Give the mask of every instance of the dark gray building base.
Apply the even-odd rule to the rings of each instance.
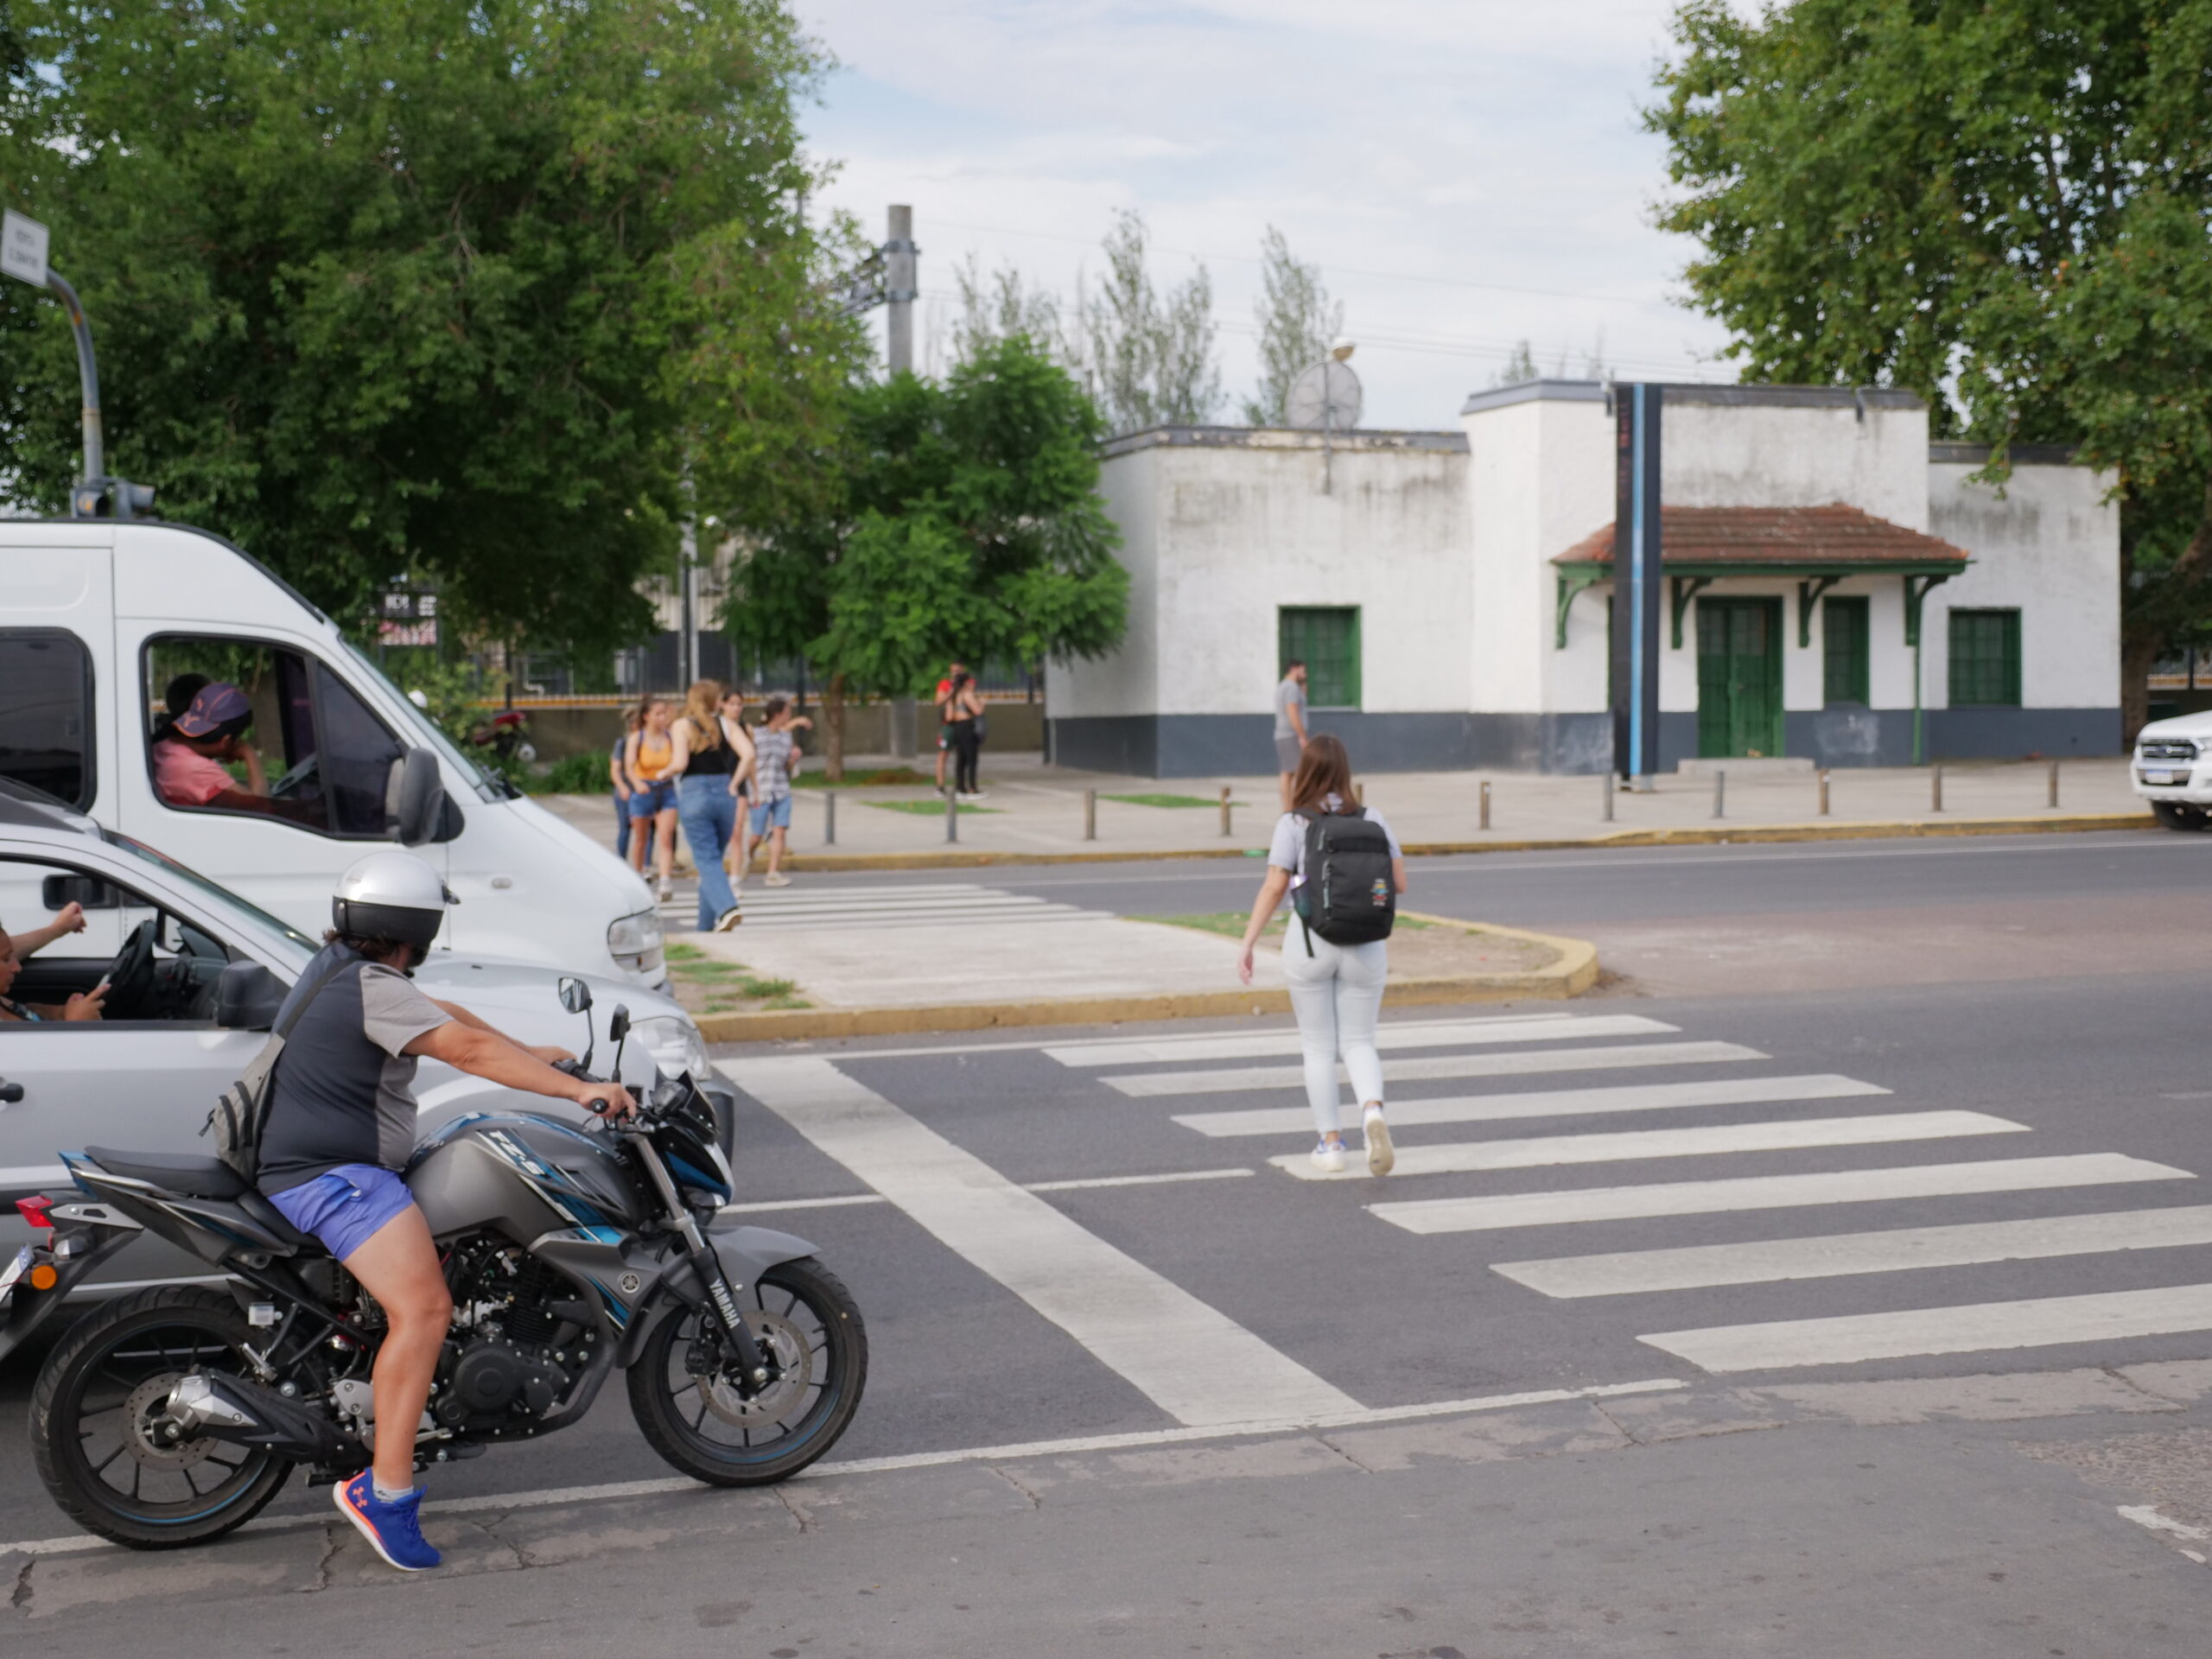
[[[1395,714],[1317,710],[1310,728],[1341,736],[1358,772],[1485,769],[1593,775],[1609,769],[1612,752],[1611,717],[1605,714]],[[1264,714],[1058,717],[1049,721],[1048,756],[1058,765],[1126,775],[1167,778],[1266,774],[1274,771],[1271,716]],[[2116,708],[2079,709],[1980,708],[1928,710],[1923,716],[1927,757],[1930,760],[2071,758],[2120,753],[2121,715]],[[1827,767],[1904,766],[1912,760],[1912,711],[1835,709],[1785,715],[1786,752]],[[1661,715],[1660,769],[1669,772],[1698,753],[1696,715],[1677,712]]]

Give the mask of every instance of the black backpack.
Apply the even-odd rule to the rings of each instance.
[[[1388,938],[1395,924],[1396,896],[1389,840],[1382,827],[1366,817],[1363,807],[1341,812],[1317,814],[1307,820],[1305,834],[1304,881],[1295,891],[1295,908],[1307,932],[1307,952],[1311,956],[1313,934],[1338,945],[1358,944]]]

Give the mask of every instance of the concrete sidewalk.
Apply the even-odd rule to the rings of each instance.
[[[1367,802],[1383,811],[1405,845],[1458,850],[1662,836],[1836,835],[1952,833],[2002,823],[2010,829],[2150,827],[2153,819],[2130,787],[2126,758],[2112,757],[2063,763],[2058,810],[2048,805],[2049,766],[2044,761],[1949,764],[1942,768],[1942,810],[1936,809],[1931,768],[1836,770],[1829,775],[1829,815],[1820,815],[1818,774],[1783,761],[1697,762],[1726,769],[1723,816],[1715,817],[1716,785],[1709,772],[1662,775],[1648,795],[1611,791],[1612,821],[1602,817],[1608,792],[1599,778],[1459,772],[1378,773],[1361,779]],[[1030,754],[988,756],[983,781],[988,798],[961,810],[956,844],[948,844],[944,809],[927,785],[798,790],[791,839],[794,868],[893,868],[913,860],[1234,855],[1264,849],[1278,814],[1276,779],[1266,775],[1163,781],[1049,767]],[[613,810],[607,798],[542,797],[541,801],[611,847]],[[1231,834],[1222,836],[1218,800],[1223,786],[1231,789]],[[1096,838],[1085,839],[1085,791],[1096,791]],[[894,762],[857,756],[848,766],[856,774]],[[1484,785],[1490,788],[1490,827],[1481,827]],[[836,795],[834,846],[828,840],[830,795]]]

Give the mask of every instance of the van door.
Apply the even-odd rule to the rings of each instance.
[[[113,638],[111,553],[106,544],[90,544],[88,532],[55,525],[52,530],[57,546],[10,546],[0,558],[0,772],[89,812],[111,795],[112,760],[101,715],[102,682],[109,680]]]

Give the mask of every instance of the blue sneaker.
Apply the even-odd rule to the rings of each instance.
[[[415,1489],[404,1497],[389,1503],[377,1498],[371,1473],[365,1471],[347,1482],[333,1485],[334,1504],[353,1524],[389,1565],[404,1571],[424,1571],[440,1566],[442,1557],[423,1538],[419,1527],[420,1488]]]

